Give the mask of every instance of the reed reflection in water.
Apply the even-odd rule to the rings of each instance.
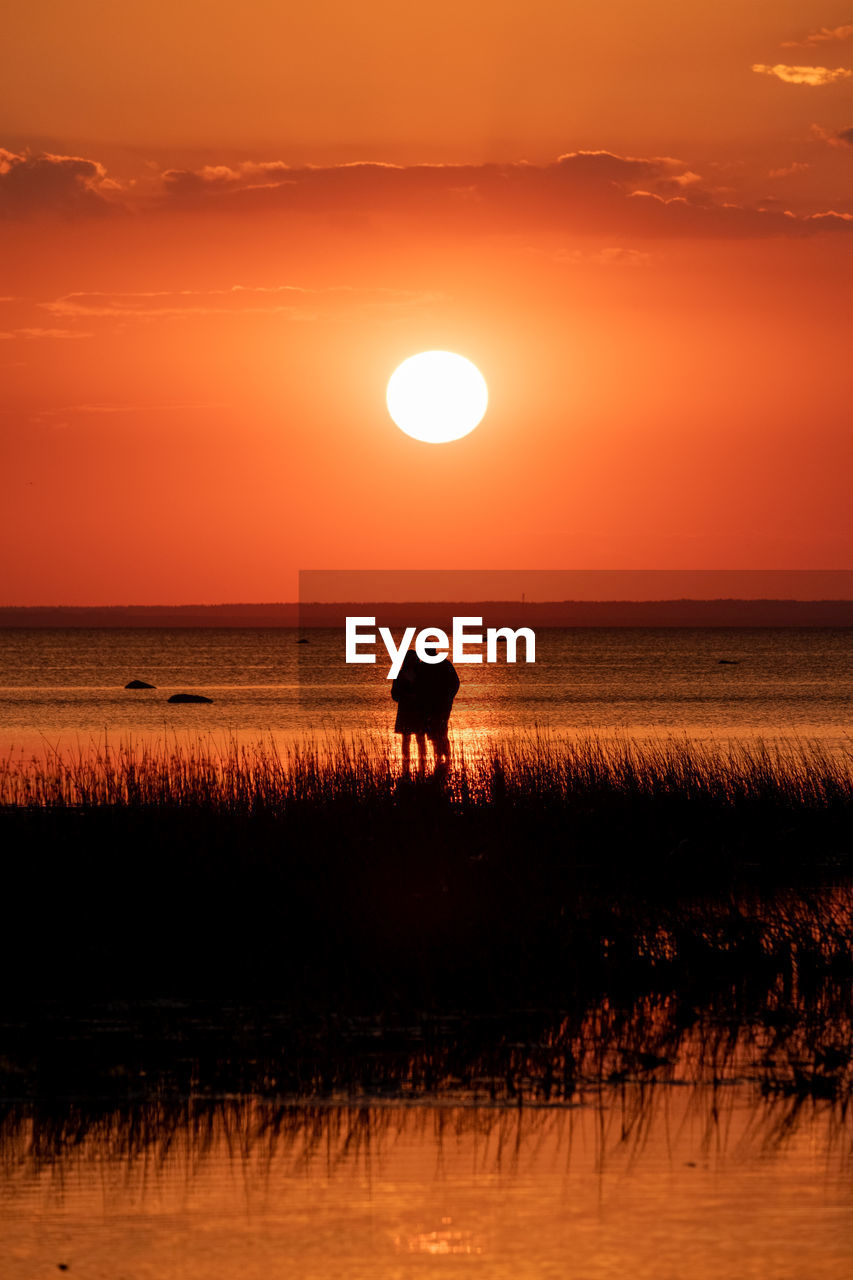
[[[383,1054],[383,1038],[357,1020],[350,1027],[348,1081],[302,1098],[277,1096],[268,1061],[253,1058],[260,1093],[232,1094],[228,1082],[251,1079],[250,1063],[191,1065],[194,1086],[175,1088],[174,1065],[162,1067],[162,1047],[135,1073],[115,1060],[71,1095],[12,1100],[13,1073],[6,1076],[7,1103],[0,1119],[0,1208],[4,1280],[31,1280],[64,1266],[87,1278],[304,1277],[308,1280],[419,1275],[638,1277],[766,1277],[772,1280],[842,1280],[853,1267],[851,1045],[843,982],[800,998],[790,991],[769,992],[760,1014],[732,1019],[733,1007],[710,1007],[688,1027],[674,997],[620,1011],[606,1002],[577,1021],[502,1029],[496,1039],[446,1030],[446,1047]],[[563,1064],[544,1090],[544,1063]]]
[[[282,1104],[257,1098],[142,1106],[105,1114],[89,1127],[69,1115],[61,1152],[38,1151],[38,1118],[30,1105],[7,1112],[3,1148],[3,1275],[11,1280],[54,1274],[60,1264],[90,1280],[123,1277],[303,1277],[307,1280],[415,1275],[646,1277],[841,1278],[853,1264],[849,1127],[846,1116],[826,1100],[798,1106],[780,1095],[757,1106],[750,1086],[675,1088],[636,1083],[602,1089],[571,1107],[362,1104]]]

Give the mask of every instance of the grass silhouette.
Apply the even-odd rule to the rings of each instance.
[[[850,964],[851,930],[846,884],[853,850],[849,836],[853,789],[849,760],[808,744],[783,749],[760,743],[705,747],[682,740],[647,744],[587,737],[562,742],[535,735],[517,737],[458,758],[446,776],[406,779],[380,739],[326,741],[279,752],[272,743],[133,745],[4,762],[0,770],[3,871],[12,911],[0,942],[0,955],[30,989],[140,992],[238,991],[359,1005],[454,1003],[467,1007],[564,1001],[580,992],[705,989],[750,971],[771,979]]]

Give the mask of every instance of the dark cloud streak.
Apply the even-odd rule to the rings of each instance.
[[[716,193],[682,162],[672,157],[641,158],[620,156],[603,150],[566,153],[550,164],[417,165],[409,167],[369,162],[328,167],[246,166],[167,171],[163,176],[165,203],[177,206],[290,214],[386,216],[428,221],[433,227],[475,232],[526,232],[537,226],[562,227],[578,232],[661,237],[742,238],[807,235],[847,224],[836,215],[820,214],[821,219],[796,217],[783,211],[720,203]]]
[[[119,184],[108,178],[105,169],[98,162],[77,156],[18,153],[0,147],[0,215],[9,218],[26,218],[42,215],[76,216],[106,214],[116,211],[119,206],[115,198],[120,189]]]
[[[801,48],[818,47],[823,44],[834,43],[843,43],[853,41],[853,24],[847,24],[832,28],[822,28],[809,34],[799,41],[786,41],[781,44],[781,48]]]
[[[538,229],[558,229],[583,234],[648,238],[748,238],[809,235],[821,231],[851,229],[847,217],[818,209],[808,216],[795,216],[781,208],[747,207],[729,199],[676,158],[621,156],[605,150],[567,152],[548,164],[513,163],[396,165],[377,162],[295,167],[276,161],[165,170],[145,192],[115,183],[96,161],[70,156],[17,154],[0,149],[0,211],[22,218],[44,215],[85,216],[132,208],[156,218],[176,209],[206,215],[349,218],[407,223],[420,235],[445,232],[463,234],[529,234]],[[850,141],[851,130],[842,130],[837,145]]]

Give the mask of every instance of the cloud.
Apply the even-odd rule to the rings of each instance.
[[[841,43],[853,40],[853,24],[846,24],[831,29],[824,27],[806,36],[798,41],[786,41],[781,44],[781,48],[797,48],[814,47],[829,43]]]
[[[840,147],[853,146],[853,125],[839,130],[829,129],[818,124],[812,124],[811,131],[813,138],[823,142],[832,147]]]
[[[767,176],[772,179],[777,179],[791,176],[808,171],[811,166],[805,162],[792,161],[790,165],[770,170]]]
[[[201,190],[229,190],[238,187],[253,190],[262,189],[280,185],[286,181],[291,167],[282,162],[253,162],[247,161],[234,166],[221,165],[215,166],[204,166],[198,170],[166,170],[162,175],[164,185],[174,194],[189,194]]]
[[[304,213],[346,213],[365,216],[379,212],[406,213],[427,217],[433,212],[458,213],[463,217],[475,216],[483,205],[508,207],[531,200],[558,200],[573,192],[627,192],[642,186],[664,191],[674,183],[693,180],[682,162],[671,157],[637,158],[600,150],[568,152],[544,167],[525,163],[470,165],[429,164],[406,166],[376,162],[360,162],[328,167],[312,166],[293,168],[275,162],[234,166],[207,166],[198,170],[168,170],[162,175],[166,202],[217,208],[249,207]]]
[[[763,64],[753,64],[752,70],[758,73],[774,76],[785,83],[815,86],[822,86],[853,77],[853,70],[842,67],[832,69],[824,67],[806,66],[794,66],[782,64],[771,66]]]
[[[806,216],[806,221],[824,223],[829,226],[836,225],[840,227],[845,226],[849,226],[853,221],[853,213],[830,210],[828,211],[813,213]]]
[[[114,318],[143,320],[188,316],[282,315],[299,320],[309,320],[345,309],[357,308],[366,311],[419,307],[437,300],[440,295],[432,292],[379,288],[354,288],[347,286],[311,288],[295,285],[246,286],[237,284],[223,289],[128,292],[74,292],[39,305],[52,315],[65,318]]]
[[[96,161],[79,157],[48,154],[33,155],[28,152],[16,153],[0,147],[0,216],[13,217],[53,214],[68,216],[111,213],[118,207],[115,197],[120,188],[119,184],[108,178],[104,167]]]
[[[401,165],[367,162],[327,167],[292,168],[275,162],[265,165],[211,166],[195,171],[170,171],[164,186],[163,207],[255,212],[278,217],[296,215],[408,221],[418,227],[461,234],[529,234],[533,227],[598,237],[634,235],[644,238],[737,238],[808,235],[838,227],[834,221],[814,222],[779,209],[739,206],[677,158],[623,156],[605,150],[566,152],[549,164]]]
[[[630,198],[642,215],[635,223],[635,231],[644,226],[646,234],[716,238],[752,238],[766,236],[805,236],[820,230],[851,230],[848,216],[831,210],[800,216],[788,210],[778,211],[771,208],[750,208],[734,204],[691,204],[682,197],[665,198],[648,192],[637,192]]]
[[[534,227],[599,236],[738,238],[816,233],[820,226],[779,209],[745,207],[721,198],[725,194],[675,157],[626,157],[602,149],[567,152],[548,164],[417,165],[407,166],[368,162],[326,167],[291,168],[274,162],[266,165],[211,166],[195,171],[168,171],[162,206],[254,211],[282,217],[290,214],[409,220],[417,226],[466,234],[527,234]]]
[[[778,208],[741,206],[732,191],[707,181],[680,159],[669,156],[638,157],[601,150],[569,150],[549,163],[425,164],[411,166],[374,162],[294,168],[278,160],[167,170],[160,175],[156,196],[123,190],[128,214],[135,208],[156,219],[178,210],[214,217],[220,210],[230,215],[267,217],[283,228],[287,219],[342,220],[345,224],[384,229],[389,224],[409,226],[417,235],[524,235],[549,229],[559,234],[594,236],[599,247],[615,243],[617,237],[664,238],[735,238],[811,234],[837,224],[797,218]],[[357,306],[366,314],[404,315],[435,300],[435,294],[346,288],[312,289],[286,283],[266,286],[239,286],[209,291],[72,293],[43,304],[55,318],[108,317],[119,320],[190,315],[279,314],[301,321],[352,314]],[[65,191],[70,183],[78,199],[116,208],[115,193],[103,195],[104,169],[93,161],[73,161],[84,168],[70,172],[52,165],[47,166]]]
[[[577,248],[560,250],[551,255],[554,261],[561,263],[578,264],[587,264],[606,268],[617,267],[639,268],[649,266],[653,256],[648,252],[626,247],[613,246],[594,250],[588,250]]]
[[[604,150],[583,150],[564,154],[558,157],[555,165],[559,171],[570,174],[573,178],[612,183],[634,187],[639,183],[662,177],[669,178],[684,171],[684,162],[672,157],[642,158],[621,156]]]

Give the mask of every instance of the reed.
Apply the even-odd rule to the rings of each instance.
[[[507,799],[561,806],[601,796],[626,801],[675,799],[726,806],[756,803],[823,809],[850,805],[853,794],[853,752],[830,753],[816,740],[770,743],[758,739],[705,744],[683,739],[646,741],[590,735],[563,739],[531,732],[460,753],[441,785],[444,795],[459,808],[474,808]],[[388,750],[387,739],[366,736],[328,738],[282,747],[272,738],[248,745],[231,738],[119,743],[114,749],[106,741],[65,753],[47,748],[41,757],[9,755],[0,761],[0,806],[48,808],[106,806],[191,806],[241,814],[261,808],[278,813],[295,803],[327,804],[343,799],[375,804],[393,797],[403,777],[400,762]]]
[[[8,903],[16,904],[0,937],[0,970],[11,988],[137,992],[263,992],[344,1007],[455,1005],[478,1009],[539,1000],[550,1006],[603,993],[682,990],[700,998],[751,973],[763,984],[850,969],[853,940],[848,882],[853,862],[850,828],[853,794],[849,758],[824,752],[819,745],[648,743],[587,737],[561,741],[533,734],[459,752],[447,774],[408,779],[382,739],[327,740],[279,749],[270,741],[251,746],[208,741],[108,746],[35,760],[7,759],[0,769],[1,868]]]

